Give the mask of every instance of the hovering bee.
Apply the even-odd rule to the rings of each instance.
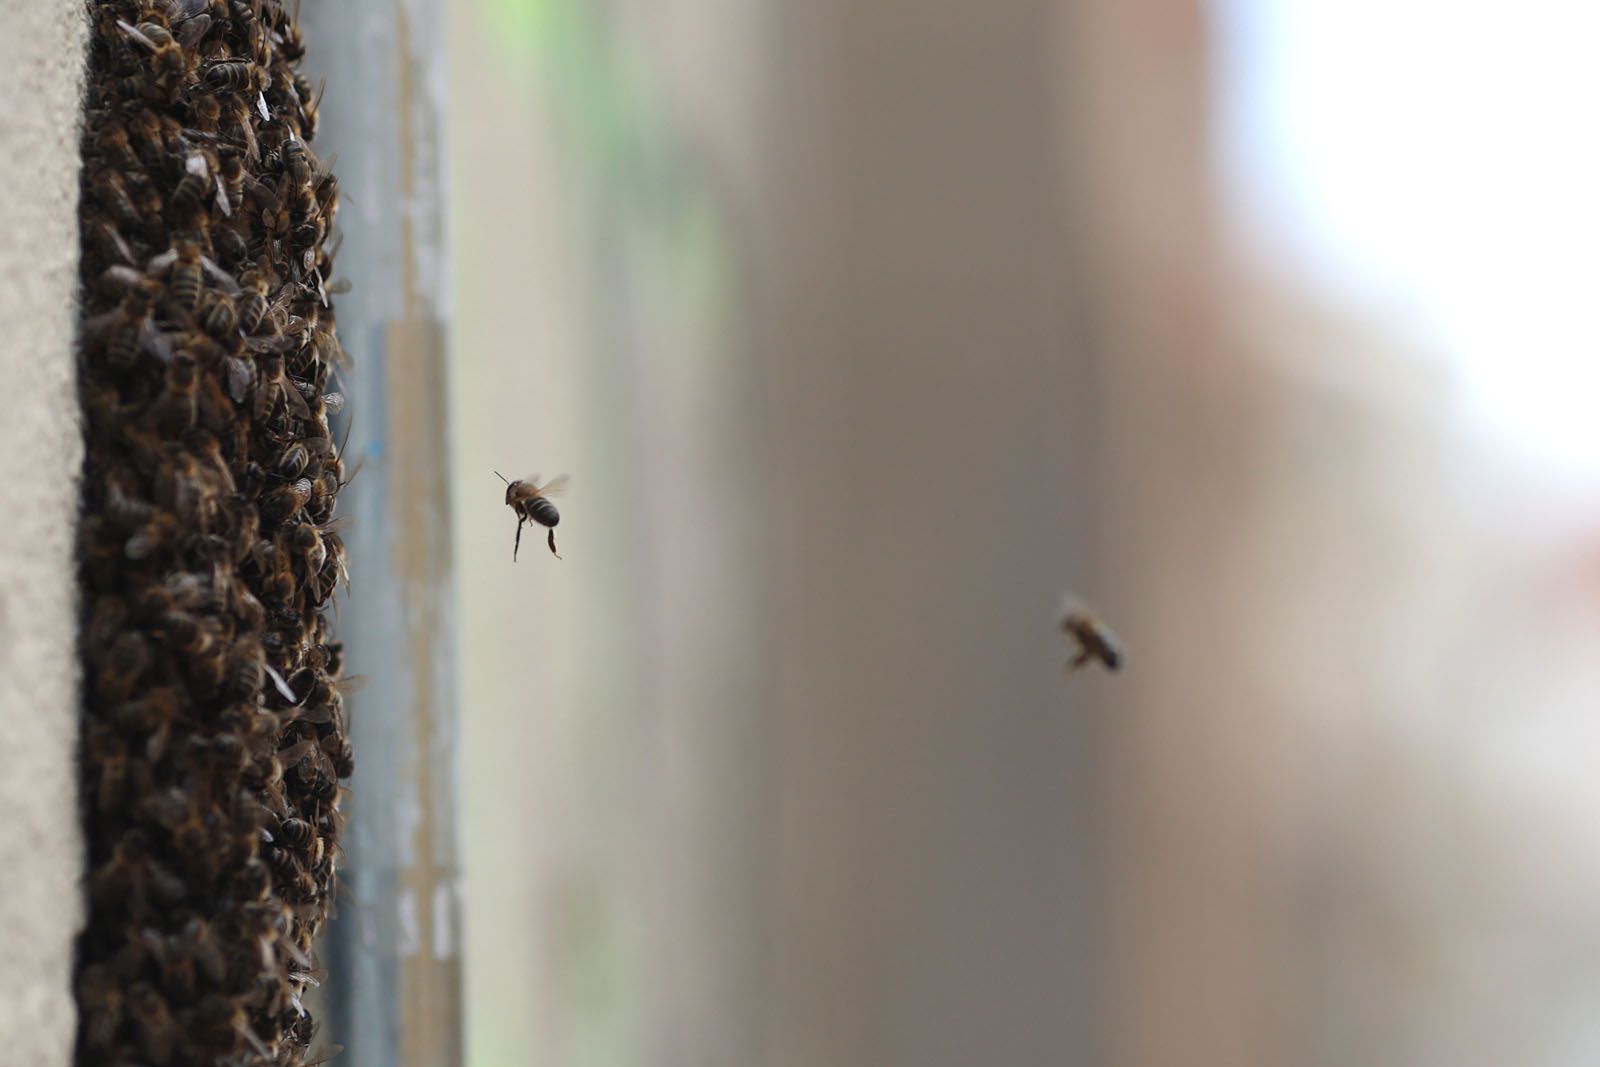
[[[554,528],[560,521],[559,512],[547,497],[561,491],[567,480],[567,475],[561,475],[542,485],[538,484],[539,476],[513,481],[494,471],[507,485],[505,503],[514,510],[519,520],[514,545],[513,559],[516,560],[523,525],[530,521],[549,528],[548,543],[551,552],[560,560],[556,547]]]
[[[1059,624],[1062,630],[1077,645],[1077,654],[1067,667],[1070,674],[1093,660],[1097,660],[1113,673],[1120,670],[1126,657],[1125,649],[1115,634],[1083,604],[1070,597],[1064,604]]]

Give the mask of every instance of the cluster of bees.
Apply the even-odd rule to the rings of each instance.
[[[79,367],[86,445],[79,547],[85,711],[80,775],[88,845],[88,917],[78,951],[79,1065],[305,1064],[314,1032],[301,995],[318,980],[312,940],[329,912],[335,877],[341,786],[353,767],[340,687],[341,645],[331,637],[324,607],[345,575],[345,549],[332,523],[345,469],[327,422],[343,400],[330,386],[341,356],[327,294],[338,182],[306,145],[316,130],[318,93],[295,69],[304,47],[293,15],[276,0],[87,0],[91,29],[81,199],[82,323]]]

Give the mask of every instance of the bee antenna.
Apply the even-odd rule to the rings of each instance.
[[[507,484],[511,484],[509,480],[505,478],[505,476],[501,474],[497,471],[493,471],[500,479]]]

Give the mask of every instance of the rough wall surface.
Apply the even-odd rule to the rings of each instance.
[[[76,616],[72,553],[81,444],[73,379],[72,342],[78,255],[78,134],[85,26],[79,0],[4,3],[0,51],[0,203],[0,319],[6,326],[0,349],[0,452],[6,459],[0,528],[0,715],[8,766],[0,781],[0,1060],[47,1067],[70,1064],[75,1020],[71,990],[72,944],[81,920],[80,891],[82,845],[73,757],[77,745]]]

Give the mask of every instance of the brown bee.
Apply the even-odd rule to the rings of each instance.
[[[184,175],[171,194],[173,206],[187,216],[198,210],[206,194],[212,185],[213,168],[203,153],[193,152],[186,157],[183,168]],[[222,198],[219,204],[225,215],[232,213],[226,202],[226,190],[219,185],[218,189]]]
[[[298,818],[280,820],[276,837],[290,848],[303,852],[309,850],[317,839],[314,828],[310,823]]]
[[[135,1023],[140,1039],[140,1048],[144,1057],[153,1063],[164,1064],[171,1061],[174,1051],[184,1038],[184,1032],[174,1018],[166,1002],[154,988],[141,980],[130,986],[128,993],[128,1015]]]
[[[159,761],[164,753],[171,731],[179,716],[182,708],[178,695],[171,687],[164,686],[152,689],[139,698],[119,705],[112,713],[112,718],[118,728],[127,733],[146,735],[145,758],[151,762]]]
[[[151,66],[153,77],[141,77],[139,82],[140,90],[148,97],[160,100],[170,98],[189,76],[192,68],[192,60],[166,27],[152,22],[141,23],[136,27],[118,19],[117,26],[128,39],[146,48],[152,53]]]
[[[208,85],[217,91],[241,94],[257,90],[260,84],[260,69],[256,64],[248,62],[225,61],[212,64],[205,72],[205,79]]]
[[[268,605],[274,606],[287,603],[293,599],[298,583],[289,561],[289,557],[272,542],[263,540],[259,542],[255,551],[255,558],[261,573],[261,599]],[[281,676],[275,676],[275,681],[282,681]],[[274,674],[269,667],[268,674]],[[289,699],[294,700],[291,692]]]
[[[189,311],[197,306],[203,283],[203,257],[198,244],[191,240],[180,240],[168,251],[152,259],[147,266],[148,273],[153,277],[169,272],[169,289],[179,305]]]
[[[151,405],[146,418],[163,433],[174,436],[194,427],[197,415],[197,395],[199,380],[199,370],[194,357],[185,351],[174,355],[166,370],[164,390]]]
[[[95,146],[97,150],[111,159],[124,171],[138,170],[142,164],[133,149],[131,140],[126,126],[113,121],[106,121],[98,127],[94,136]]]
[[[261,517],[269,524],[283,523],[298,514],[312,496],[312,483],[309,479],[301,478],[273,491],[261,503]]]
[[[353,749],[349,736],[344,733],[331,733],[322,739],[323,748],[339,778],[344,779],[350,778],[354,770]]]
[[[1091,660],[1097,660],[1113,673],[1120,670],[1127,656],[1119,639],[1101,620],[1079,602],[1069,598],[1063,608],[1059,624],[1062,630],[1077,645],[1077,654],[1068,666],[1069,672],[1076,671]]]
[[[513,558],[516,561],[522,529],[525,523],[533,522],[548,528],[548,546],[557,559],[561,558],[557,552],[554,529],[560,520],[559,512],[547,498],[563,489],[567,479],[566,475],[559,476],[544,485],[539,485],[539,476],[511,481],[495,470],[496,475],[506,483],[505,504],[512,508],[518,519]]]
[[[252,269],[244,272],[240,277],[241,293],[239,308],[240,325],[246,333],[254,333],[266,316],[269,307],[268,296],[270,285],[268,278],[262,271]]]
[[[219,209],[222,205],[222,197],[232,204],[242,206],[244,201],[245,167],[237,149],[227,148],[220,151],[217,171],[219,180]]]
[[[292,135],[285,140],[281,150],[286,168],[295,186],[304,188],[310,186],[314,167],[316,163],[315,157],[300,139]]]
[[[133,631],[123,631],[110,646],[95,681],[96,695],[108,704],[115,704],[128,699],[150,664],[149,644],[143,636]]]
[[[193,122],[197,131],[214,137],[219,134],[222,114],[221,104],[214,95],[202,94],[191,100],[190,107]]]
[[[219,339],[231,339],[235,336],[239,323],[236,303],[232,297],[220,291],[207,289],[202,295],[199,307],[200,320],[203,327],[209,334]]]
[[[273,348],[261,353],[257,360],[254,405],[254,418],[265,420],[274,412],[278,398],[282,398],[289,413],[295,418],[306,419],[310,418],[310,410],[302,394],[287,377],[282,353]]]
[[[143,221],[143,217],[134,202],[121,176],[111,170],[103,170],[94,174],[91,183],[98,199],[116,216],[124,222],[138,224]]]
[[[178,522],[174,516],[164,513],[157,513],[152,515],[149,521],[129,537],[124,546],[124,553],[128,559],[137,561],[147,559],[171,545],[178,537],[180,530]]]
[[[158,289],[141,281],[128,291],[116,308],[87,320],[83,324],[85,333],[103,337],[106,361],[113,367],[125,370],[135,365],[141,351],[147,351],[159,358],[169,354],[170,349],[165,339],[157,331],[151,316]]]

